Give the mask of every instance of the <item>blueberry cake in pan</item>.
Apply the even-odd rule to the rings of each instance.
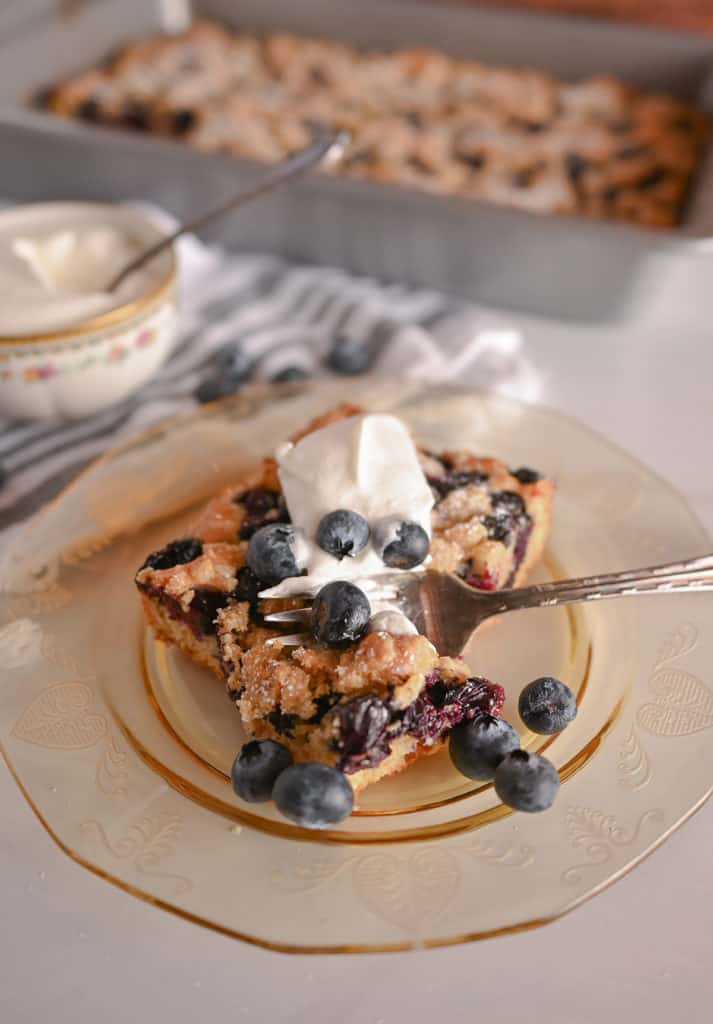
[[[359,558],[366,572],[377,563],[378,512],[395,509],[402,494],[407,496],[405,511],[418,509],[427,531],[413,522],[411,534],[400,527],[379,549],[384,565],[410,569],[427,556],[426,568],[458,573],[472,587],[492,590],[519,584],[541,555],[549,531],[553,485],[532,469],[509,470],[502,462],[457,451],[436,453],[416,446],[395,416],[364,416],[357,407],[342,406],[315,421],[277,453],[208,503],[185,536],[150,554],[135,576],[146,618],[156,635],[223,678],[250,737],[278,740],[297,761],[321,761],[344,772],[355,791],[406,766],[420,754],[436,751],[456,724],[484,714],[497,716],[505,699],[502,687],[473,675],[462,660],[441,657],[431,643],[387,609],[379,612],[349,580],[359,581]],[[337,602],[355,592],[368,609],[361,625],[333,639],[328,627],[296,644],[283,642],[290,628],[280,629],[263,621],[268,613],[302,606],[319,564],[327,569],[313,591],[332,580],[315,598],[335,588]],[[347,506],[369,510],[369,523],[359,540],[359,513],[331,512],[320,521],[312,562],[293,541],[295,532],[314,537],[308,516],[339,505],[334,495],[342,495]],[[307,475],[306,509],[299,497],[300,454],[315,477]],[[370,550],[354,558],[356,547],[364,547],[371,526]],[[359,610],[359,599],[346,616],[353,625]],[[332,525],[331,534],[322,527],[326,518]],[[419,529],[427,540],[419,549]]]
[[[307,143],[314,122],[350,131],[352,146],[334,172],[446,194],[455,194],[538,212],[580,214],[635,222],[652,226],[672,226],[678,221],[688,184],[700,161],[709,128],[703,112],[669,95],[643,92],[607,75],[568,83],[536,70],[496,67],[419,48],[389,52],[361,52],[337,42],[282,33],[259,38],[199,20],[184,34],[144,39],[130,44],[111,60],[59,83],[43,96],[49,110],[62,115],[180,138],[199,149],[272,162]]]

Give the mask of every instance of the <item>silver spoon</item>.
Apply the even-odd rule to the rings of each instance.
[[[106,288],[107,292],[114,292],[128,276],[150,261],[184,234],[194,232],[238,207],[269,192],[274,189],[295,179],[326,160],[333,164],[341,159],[350,140],[349,134],[344,131],[328,131],[319,129],[308,146],[289,156],[267,172],[257,184],[242,190],[227,201],[183,224],[170,234],[147,248],[123,267]]]

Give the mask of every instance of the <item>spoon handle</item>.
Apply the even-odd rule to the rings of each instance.
[[[309,145],[286,158],[265,174],[258,183],[242,190],[226,201],[183,224],[174,231],[143,251],[123,268],[111,281],[106,290],[112,293],[131,274],[150,261],[184,234],[198,231],[212,221],[290,181],[295,179],[319,164],[327,157],[333,160],[340,159],[349,141],[348,133],[340,131],[324,132],[320,131]]]

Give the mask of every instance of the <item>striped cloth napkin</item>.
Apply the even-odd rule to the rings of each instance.
[[[171,357],[148,385],[122,402],[82,421],[54,424],[9,422],[0,415],[0,532],[25,521],[112,443],[159,420],[239,389],[254,380],[292,380],[304,377],[373,372],[442,383],[451,380],[533,401],[540,393],[540,377],[524,355],[520,331],[501,317],[481,312],[442,294],[353,276],[333,268],[296,265],[270,255],[238,255],[188,237],[179,242],[181,329]],[[174,223],[164,212],[141,206],[168,230]]]

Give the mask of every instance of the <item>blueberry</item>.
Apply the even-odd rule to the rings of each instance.
[[[218,350],[212,358],[212,368],[206,378],[199,384],[194,393],[199,402],[203,403],[217,400],[234,394],[252,373],[254,366],[254,361],[236,344],[232,343]]]
[[[406,708],[402,720],[405,731],[425,742],[433,742],[441,739],[445,733],[465,720],[470,721],[483,714],[496,715],[504,705],[505,693],[502,687],[481,677],[471,677],[462,683],[445,681],[437,670],[426,676],[426,685],[414,702]]]
[[[270,800],[276,780],[292,763],[292,756],[286,747],[279,742],[269,739],[250,741],[244,745],[234,761],[231,772],[231,780],[233,788],[237,795],[247,802],[264,802]]]
[[[235,503],[241,505],[244,510],[244,516],[238,531],[239,539],[244,540],[249,540],[257,530],[270,523],[289,523],[289,516],[284,498],[281,492],[277,492],[258,487],[249,489],[242,492],[233,499]]]
[[[537,174],[538,169],[536,165],[520,169],[511,176],[511,183],[514,188],[523,189],[529,188],[532,184]]]
[[[212,359],[214,368],[220,375],[224,375],[232,379],[243,379],[249,374],[253,367],[254,363],[251,357],[237,343],[230,343],[217,350]]]
[[[273,797],[281,813],[292,821],[306,828],[326,828],[341,821],[350,815],[353,807],[353,791],[345,776],[337,769],[320,762],[307,762],[290,766],[279,777],[274,787]]]
[[[481,485],[489,480],[488,474],[479,470],[450,470],[440,477],[429,477],[428,481],[435,493],[436,500],[441,500],[454,490],[473,485]]]
[[[506,544],[509,542],[514,527],[514,523],[512,519],[507,517],[499,517],[486,515],[481,518],[482,525],[486,528],[488,539],[499,541]]]
[[[347,375],[356,375],[364,373],[369,369],[371,362],[371,351],[367,339],[361,339],[345,334],[340,334],[335,338],[326,360],[327,366],[335,372]]]
[[[512,586],[516,574],[525,556],[532,532],[533,526],[531,518],[527,516],[521,519],[516,529],[516,539],[513,551],[513,568],[511,575],[507,582],[507,586]]]
[[[485,156],[481,153],[475,153],[467,154],[462,152],[457,154],[457,159],[459,160],[472,170],[478,170],[482,169],[486,162]]]
[[[586,159],[577,152],[568,152],[564,158],[566,172],[572,182],[575,184],[579,183],[590,165]],[[520,481],[524,483],[529,481]]]
[[[491,496],[491,502],[493,510],[493,514],[498,517],[516,517],[526,514],[525,504],[523,498],[515,492],[507,490],[493,492]]]
[[[197,387],[194,392],[194,397],[202,404],[215,401],[229,396],[235,393],[243,382],[243,378],[234,378],[228,375],[211,376],[202,381]]]
[[[228,602],[229,594],[224,591],[212,588],[197,586],[194,591],[194,595],[190,603],[189,609],[185,620],[193,626],[198,635],[214,635],[216,631],[215,621],[218,613]]]
[[[262,517],[275,510],[281,498],[280,492],[276,492],[262,487],[253,487],[240,492],[232,501],[244,507],[246,516],[253,518]],[[265,521],[259,525],[266,525]]]
[[[78,117],[84,120],[93,122],[98,121],[102,113],[101,106],[97,98],[90,96],[78,106],[76,113]]]
[[[377,765],[383,761],[390,752],[390,735],[387,730],[391,722],[391,713],[387,704],[374,694],[368,694],[342,703],[336,708],[334,719],[338,726],[335,739],[335,746],[339,754],[339,767],[342,771],[351,772]]]
[[[492,780],[497,766],[506,754],[520,747],[518,732],[505,720],[487,715],[481,715],[470,722],[465,722],[455,727],[451,733],[449,749],[451,759],[455,767],[464,775],[472,779],[483,780]]]
[[[284,712],[278,704],[266,717],[266,719],[279,735],[285,735],[290,737],[294,737],[294,727],[299,718],[295,714]]]
[[[231,595],[236,601],[249,603],[252,609],[256,609],[258,602],[258,596],[263,587],[261,582],[247,565],[240,568],[236,575],[236,586]]]
[[[123,122],[128,126],[137,130],[142,131],[148,130],[150,121],[150,113],[148,107],[137,101],[131,101],[127,106],[123,112]]]
[[[177,565],[190,562],[202,555],[203,547],[201,541],[195,538],[181,538],[173,541],[156,551],[149,554],[141,568],[150,568],[156,570],[170,569]]]
[[[308,372],[302,367],[298,366],[288,366],[273,375],[272,380],[275,383],[284,383],[295,382],[307,379],[309,376]]]
[[[521,129],[529,134],[537,134],[547,129],[549,123],[545,122],[525,119],[520,122]]]
[[[247,563],[258,578],[272,585],[276,584],[286,578],[300,575],[301,571],[297,563],[295,551],[296,536],[294,528],[288,524],[273,523],[262,527],[255,532],[249,542],[247,553]]]
[[[54,98],[55,94],[55,89],[50,86],[45,86],[37,89],[31,99],[31,102],[34,107],[41,109],[48,109]]]
[[[367,631],[371,614],[370,603],[362,590],[353,584],[345,581],[334,581],[325,585],[317,594],[313,604],[311,616],[311,627],[313,635],[326,644],[336,647],[345,647],[361,638]]]
[[[430,543],[428,535],[421,525],[412,521],[402,520],[397,517],[389,517],[374,525],[373,534],[374,546],[385,565],[391,568],[410,569],[422,563],[428,554]]]
[[[356,512],[345,509],[338,509],[325,515],[321,520],[317,528],[316,539],[318,546],[339,560],[347,556],[353,557],[365,548],[368,542],[370,534],[369,524],[365,518]]]
[[[196,120],[196,116],[194,112],[187,108],[175,110],[171,119],[171,126],[174,133],[178,135],[186,134],[195,124]]]
[[[635,183],[635,187],[640,190],[646,190],[651,189],[665,180],[668,176],[666,168],[659,166],[654,168],[646,174]]]
[[[525,485],[535,483],[543,478],[539,472],[528,467],[521,467],[511,471],[512,474],[520,483]]]
[[[514,809],[526,812],[536,812],[545,810],[552,805],[559,789],[560,782],[557,770],[551,762],[540,755],[520,750],[515,750],[506,755],[495,770],[494,783],[496,792],[501,801]]]
[[[576,717],[577,707],[574,695],[570,688],[560,681],[550,677],[541,677],[528,684],[520,694],[518,709],[524,724],[532,731],[539,734],[553,734],[561,731]]]
[[[648,146],[644,144],[634,144],[622,147],[615,153],[615,157],[620,160],[631,160],[649,153],[650,151]]]

